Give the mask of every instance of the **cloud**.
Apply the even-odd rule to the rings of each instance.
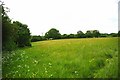
[[[5,4],[11,9],[11,12],[9,14],[10,17],[14,19],[12,20],[17,20],[27,24],[29,27],[33,35],[34,34],[39,34],[47,32],[50,28],[57,28],[62,34],[65,33],[75,33],[79,30],[85,31],[91,29],[97,29],[101,31],[99,32],[106,32],[108,33],[113,32],[117,32],[118,26],[117,22],[118,18],[118,5],[117,0],[15,0],[9,1],[11,0],[5,0]]]

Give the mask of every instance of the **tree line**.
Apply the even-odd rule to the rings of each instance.
[[[99,30],[87,30],[86,33],[84,33],[80,30],[75,34],[64,34],[62,36],[60,32],[58,32],[60,31],[54,28],[52,28],[47,32],[46,31],[45,36],[42,36],[38,35],[40,36],[35,35],[37,36],[32,36],[31,42],[32,40],[32,42],[45,40],[56,39],[63,39],[76,38],[92,38],[105,37],[118,37],[119,36],[120,38],[120,31],[117,33],[109,33],[111,34],[105,33],[100,33]]]

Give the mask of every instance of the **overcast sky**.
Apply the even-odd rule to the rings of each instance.
[[[86,32],[86,30],[92,30],[96,29],[100,31],[102,33],[108,33],[117,32],[118,30],[118,1],[120,0],[1,0],[4,1],[5,5],[10,8],[10,12],[8,14],[12,20],[16,21],[16,20],[28,25],[29,28],[33,36],[34,35],[41,35],[49,30],[49,29],[54,28],[58,29],[62,35],[63,34],[65,33],[68,34],[73,33],[77,33],[78,30],[83,30],[81,31]]]

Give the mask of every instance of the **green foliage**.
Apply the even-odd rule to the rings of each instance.
[[[18,27],[18,31],[17,35],[18,35],[17,39],[17,43],[19,47],[30,46],[31,46],[31,42],[30,29],[29,31],[28,26],[17,21],[12,23],[16,24]]]
[[[4,9],[3,5],[1,5],[0,6],[2,6],[2,14],[1,12],[2,18],[2,49],[5,50],[9,50],[10,51],[16,48],[15,39],[15,35],[17,35],[13,32],[15,32],[15,27],[13,26],[12,25],[10,18],[9,18]]]
[[[86,34],[85,34],[87,38],[89,38],[93,37],[93,35],[91,31],[90,30],[86,31]]]
[[[67,39],[68,37],[68,35],[66,34],[64,34],[62,35],[61,36],[62,39]]]
[[[100,37],[108,37],[110,35],[107,33],[102,33],[101,32]]]
[[[82,31],[78,31],[77,33],[77,37],[80,38],[84,38],[85,36],[85,35]]]
[[[98,37],[100,37],[100,32],[97,30],[88,30],[85,35],[86,35],[87,38]]]
[[[49,39],[50,38],[56,39],[60,39],[61,38],[61,34],[58,32],[60,31],[54,28],[50,29],[45,35],[45,37]]]
[[[31,42],[42,41],[43,39],[40,35],[38,36],[32,36]]]
[[[76,36],[74,34],[70,34],[69,33],[68,38],[74,38]]]
[[[97,30],[93,30],[93,37],[100,37],[100,32]]]
[[[8,38],[10,39],[6,38],[9,39],[7,41],[3,41],[2,46],[2,50],[5,51],[3,50],[10,51],[11,51],[17,48],[17,46],[13,40],[12,38]]]
[[[3,54],[3,78],[117,78],[118,76],[118,45],[117,38],[87,38],[85,39],[74,39],[54,40],[50,40],[46,41],[34,42],[32,43],[33,47],[29,48],[25,48],[14,51],[11,52],[11,54],[5,53],[7,54]],[[111,55],[112,57],[108,56]]]
[[[1,4],[0,6],[2,6],[2,14],[1,12],[2,18],[2,44],[3,42],[2,49],[4,50],[8,50],[9,51],[13,50],[17,48],[17,46],[22,47],[27,46],[31,46],[30,40],[31,38],[30,33],[30,29],[29,31],[28,26],[17,21],[15,23],[15,20],[12,24],[11,20],[7,14],[8,11],[6,11],[4,6]],[[7,7],[6,9],[8,9]]]
[[[110,33],[110,36],[113,37],[117,37],[119,35],[116,33]]]
[[[115,57],[111,59],[106,59],[105,63],[106,65],[102,68],[97,71],[94,75],[94,78],[102,78],[100,77],[109,78],[117,78],[118,76],[118,59],[119,58]]]

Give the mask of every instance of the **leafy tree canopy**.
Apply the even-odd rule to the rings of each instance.
[[[54,28],[50,29],[49,31],[45,33],[45,37],[49,39],[50,38],[56,39],[60,39],[61,38],[61,34],[58,32],[60,31]]]

